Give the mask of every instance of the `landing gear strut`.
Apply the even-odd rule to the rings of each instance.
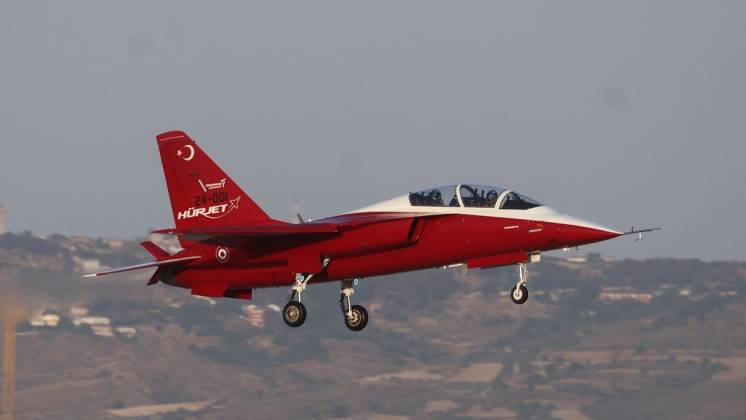
[[[368,314],[364,307],[360,305],[351,305],[351,297],[354,293],[354,287],[359,281],[357,278],[352,280],[346,280],[341,282],[340,299],[340,306],[344,316],[345,325],[352,331],[361,331],[367,325],[368,319]]]
[[[307,286],[309,281],[316,275],[313,273],[306,275],[302,273],[297,273],[295,276],[295,282],[293,286],[287,303],[282,312],[284,322],[291,327],[299,327],[306,321],[307,313],[305,306],[301,303],[301,296]],[[321,270],[323,271],[331,260],[327,258],[323,261]]]
[[[522,304],[526,302],[528,298],[528,291],[525,285],[527,283],[529,275],[528,270],[527,264],[523,263],[518,264],[519,272],[519,280],[517,284],[512,288],[510,296],[512,301],[516,304]]]

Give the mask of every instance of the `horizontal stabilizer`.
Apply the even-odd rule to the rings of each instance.
[[[102,272],[94,273],[82,276],[84,278],[88,278],[111,274],[147,268],[178,264],[182,264],[202,258],[199,256],[192,256],[188,257],[185,257],[161,260],[119,268],[114,269]]]
[[[170,254],[151,241],[146,241],[139,244],[154,257],[158,260],[169,258]]]

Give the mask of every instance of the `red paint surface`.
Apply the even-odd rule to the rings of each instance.
[[[523,262],[530,253],[583,245],[616,237],[618,233],[572,225],[487,216],[402,212],[373,212],[345,214],[309,223],[294,225],[272,219],[184,132],[172,131],[158,135],[157,140],[176,227],[158,231],[178,235],[184,250],[172,257],[148,241],[142,245],[159,261],[173,258],[200,257],[192,261],[181,260],[174,264],[163,264],[153,276],[149,284],[161,281],[171,285],[192,289],[194,295],[250,299],[254,288],[292,285],[296,273],[314,274],[313,282],[333,281],[376,276],[466,262],[469,267],[491,267]],[[326,258],[331,261],[325,268],[321,265]]]
[[[361,278],[435,267],[481,259],[490,267],[518,263],[511,256],[521,253],[529,253],[583,245],[617,237],[616,233],[576,226],[542,222],[542,232],[529,233],[535,222],[491,217],[463,215],[441,215],[420,220],[414,217],[374,223],[342,232],[333,237],[279,237],[212,239],[215,244],[189,243],[188,252],[196,252],[207,257],[181,269],[166,283],[189,288],[205,283],[228,283],[230,288],[246,288],[269,287],[292,284],[295,272],[308,273],[324,258],[331,258],[331,263],[312,281],[334,281],[357,277]],[[230,260],[221,264],[214,256],[214,248],[222,244],[230,249]],[[504,230],[504,226],[519,225],[517,229]],[[410,231],[415,233],[411,238]]]

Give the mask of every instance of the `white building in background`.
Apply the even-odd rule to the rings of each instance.
[[[264,328],[265,322],[265,313],[264,309],[252,304],[246,305],[242,308],[251,326],[261,329]]]
[[[35,316],[30,320],[30,324],[35,327],[50,327],[54,328],[59,326],[60,320],[60,316],[56,314],[47,313],[49,314],[42,314]]]
[[[89,309],[85,307],[77,305],[75,305],[70,308],[70,316],[73,318],[78,318],[89,315]]]
[[[101,264],[100,260],[96,259],[83,259],[79,257],[74,255],[72,258],[75,263],[78,270],[85,273],[89,273],[93,272],[102,271],[106,268]]]
[[[127,326],[116,327],[116,331],[127,338],[134,338],[137,332],[136,328]]]
[[[98,336],[107,337],[113,337],[113,335],[112,328],[108,325],[90,325],[90,327],[94,334]]]
[[[628,287],[603,287],[598,297],[600,301],[621,301],[630,300],[645,303],[650,303],[653,297],[653,294],[644,292]]]
[[[97,316],[84,316],[82,317],[73,319],[73,324],[76,326],[86,325],[91,326],[110,326],[111,322],[109,318],[105,317]]]
[[[6,212],[5,208],[1,203],[0,206],[0,235],[4,235],[7,231],[6,222]]]

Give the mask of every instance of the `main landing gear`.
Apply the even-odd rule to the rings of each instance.
[[[305,321],[307,316],[307,312],[305,307],[301,301],[301,295],[307,286],[307,282],[313,277],[313,273],[307,276],[299,272],[295,277],[295,282],[292,288],[288,303],[285,306],[282,313],[283,319],[287,325],[294,328],[302,325]]]
[[[368,314],[365,308],[360,305],[351,305],[351,297],[354,293],[354,286],[358,284],[359,279],[354,279],[352,280],[346,280],[341,282],[340,299],[340,306],[344,316],[344,321],[347,328],[353,331],[361,331],[367,325],[368,319]]]
[[[301,301],[301,297],[307,286],[310,280],[314,277],[313,273],[306,275],[302,273],[295,274],[295,280],[287,303],[283,309],[282,313],[284,322],[289,326],[295,328],[301,326],[305,321],[307,316],[307,312],[305,307]],[[360,305],[352,305],[351,301],[351,297],[354,293],[354,288],[359,282],[358,278],[351,280],[346,280],[341,282],[340,296],[340,306],[344,316],[344,321],[347,328],[353,331],[360,331],[364,329],[368,322],[368,314],[365,308]],[[329,259],[325,259],[322,264],[322,270],[326,268],[330,261]]]
[[[518,264],[519,272],[519,280],[517,284],[512,288],[510,295],[512,301],[516,304],[522,304],[526,302],[528,298],[528,291],[525,285],[527,283],[529,275],[528,270],[527,264],[523,263]]]
[[[367,311],[362,305],[351,305],[351,297],[354,293],[354,287],[359,282],[359,278],[352,280],[346,280],[341,282],[340,298],[340,307],[344,317],[344,321],[347,328],[353,331],[360,331],[364,329],[368,322],[368,315]],[[289,300],[282,311],[283,319],[288,326],[293,327],[300,327],[305,321],[307,316],[307,312],[305,307],[301,301],[301,294],[305,289],[309,280],[313,277],[312,275],[306,276],[298,274],[290,295]]]
[[[283,309],[282,313],[284,322],[289,326],[295,328],[300,326],[306,321],[307,313],[305,306],[301,303],[301,296],[307,286],[309,281],[316,275],[313,273],[306,275],[302,273],[297,273],[295,276],[295,282],[291,290],[291,293],[288,299],[288,302]],[[331,260],[327,258],[322,263],[321,272],[327,267]]]

